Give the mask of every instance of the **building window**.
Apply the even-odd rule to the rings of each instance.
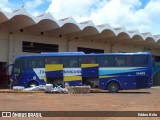
[[[47,44],[41,43],[31,42],[23,41],[22,46],[22,52],[38,53],[45,52],[58,52],[58,45],[51,44]]]
[[[104,50],[102,49],[98,49],[88,48],[78,47],[77,50],[79,52],[83,52],[87,54],[92,53],[104,53]]]

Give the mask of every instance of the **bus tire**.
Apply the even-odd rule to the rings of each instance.
[[[34,81],[30,81],[27,86],[27,87],[38,86],[39,85],[38,82]]]
[[[117,93],[119,90],[119,84],[116,82],[110,82],[107,87],[110,93]]]

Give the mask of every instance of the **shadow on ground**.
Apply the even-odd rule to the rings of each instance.
[[[138,91],[134,92],[135,91],[132,92],[128,91],[130,92],[125,92],[127,91],[123,92],[118,92],[118,94],[153,94],[150,92],[136,92]]]
[[[0,89],[8,89],[11,88],[7,85],[0,85]]]

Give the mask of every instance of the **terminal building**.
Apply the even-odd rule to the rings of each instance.
[[[22,8],[17,10],[10,13],[0,10],[0,84],[6,84],[5,78],[6,74],[5,65],[13,63],[16,56],[25,54],[47,52],[73,52],[82,51],[86,53],[98,53],[129,52],[142,52],[146,51],[151,52],[154,60],[157,64],[160,60],[160,35],[152,35],[150,32],[146,33],[141,33],[137,30],[128,31],[124,28],[113,28],[108,24],[95,25],[92,21],[87,21],[78,23],[71,17],[65,18],[60,20],[56,20],[50,13],[48,13],[35,17],[29,14],[25,9],[26,8]],[[156,84],[160,84],[158,80]],[[156,78],[160,78],[157,75]]]

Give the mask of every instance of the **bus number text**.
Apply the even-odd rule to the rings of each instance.
[[[136,72],[136,75],[145,75],[145,72]]]

